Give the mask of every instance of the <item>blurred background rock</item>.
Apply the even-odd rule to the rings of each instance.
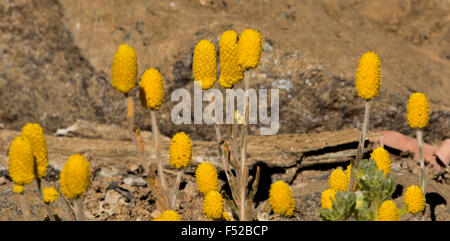
[[[425,142],[439,142],[450,136],[450,4],[448,0],[417,1],[413,0],[386,0],[372,1],[340,0],[303,1],[291,0],[221,0],[126,1],[110,0],[82,1],[60,0],[0,0],[0,121],[6,129],[18,130],[28,122],[39,122],[48,134],[74,124],[78,119],[125,126],[125,106],[122,94],[111,87],[111,67],[114,54],[120,44],[127,43],[135,48],[138,56],[139,76],[149,67],[159,68],[165,80],[166,90],[165,102],[159,113],[160,128],[163,134],[170,136],[180,130],[186,131],[195,139],[214,140],[214,131],[210,126],[184,125],[176,126],[170,120],[170,111],[176,103],[170,101],[170,93],[177,88],[183,87],[192,91],[193,85],[191,69],[193,48],[200,39],[209,39],[218,47],[218,39],[223,31],[233,29],[239,33],[246,28],[257,28],[263,35],[263,51],[261,65],[251,74],[251,88],[280,88],[280,133],[308,133],[359,127],[363,114],[363,102],[359,100],[354,89],[354,74],[360,56],[368,50],[378,52],[382,63],[382,82],[380,96],[375,99],[371,113],[370,128],[395,130],[408,135],[413,134],[406,121],[406,106],[410,94],[417,91],[424,92],[429,98],[432,111],[430,125],[425,132]],[[142,129],[150,130],[150,113],[138,107],[136,120]],[[257,126],[251,128],[253,134],[257,134]],[[136,89],[132,93],[138,99]]]

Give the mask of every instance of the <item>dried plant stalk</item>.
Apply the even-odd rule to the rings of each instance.
[[[156,176],[154,170],[150,165],[147,179],[147,183],[148,183],[150,187],[152,192],[156,197],[156,203],[159,209],[163,211],[171,209],[169,207],[169,201],[167,200],[167,196],[163,190],[161,190],[161,186],[160,186]]]
[[[181,179],[183,172],[182,170],[178,170],[176,179],[175,184],[173,187],[172,197],[171,202],[171,209],[174,210],[175,208],[175,204],[177,195],[180,185]]]
[[[63,195],[60,200],[61,200],[62,204],[61,207],[65,210],[63,211],[67,214],[68,218],[67,220],[73,221],[76,220],[75,217],[75,215],[71,206],[69,202]]]
[[[365,100],[365,111],[363,123],[360,138],[356,155],[356,157],[352,162],[351,164],[352,170],[357,170],[359,166],[359,164],[363,156],[364,150],[364,146],[367,133],[367,131],[369,123],[369,115],[371,100]],[[353,171],[351,175],[350,174],[350,179],[348,187],[348,191],[352,191],[355,184],[355,178],[353,175]]]
[[[28,208],[26,204],[24,193],[23,191],[22,193],[18,193],[20,201],[22,214],[23,216],[23,221],[25,221],[29,220],[29,212]]]
[[[47,211],[49,218],[50,221],[55,221],[55,219],[49,203],[44,202],[44,205]],[[43,194],[41,186],[41,180],[40,178],[36,178],[36,182],[39,194],[40,199],[43,200]]]
[[[152,130],[154,138],[154,146],[156,154],[156,160],[158,171],[159,182],[160,182],[164,190],[167,192],[168,188],[166,180],[164,174],[161,159],[161,147],[159,137],[159,131],[156,119],[156,112],[153,110],[151,110],[151,116]]]
[[[141,159],[142,166],[144,167],[145,173],[148,172],[148,165],[146,162],[144,154],[143,146],[140,146],[139,143],[138,138],[135,131],[139,131],[139,129],[134,123],[134,102],[132,96],[127,96],[126,101],[127,99],[127,119],[128,129],[131,137],[136,146],[136,148],[138,152]]]
[[[244,121],[242,129],[241,157],[240,180],[240,185],[239,183],[240,191],[240,221],[247,221],[245,213],[246,207],[246,186],[248,171],[246,166],[247,136],[248,132],[247,131],[248,120],[249,102],[248,92],[249,86],[248,71],[244,76],[244,107],[245,105],[244,114]]]
[[[426,183],[425,172],[424,155],[423,148],[423,133],[422,129],[417,129],[416,131],[416,135],[418,144],[419,156],[420,165],[421,169],[419,177],[419,185],[422,190],[422,191],[425,196],[425,187]],[[425,220],[425,216],[426,208],[425,208],[421,215],[420,220],[423,221]]]
[[[76,198],[73,200],[74,204],[76,220],[79,221],[85,221],[85,217],[83,207],[83,196]]]

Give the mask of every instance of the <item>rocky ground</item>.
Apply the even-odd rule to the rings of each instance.
[[[56,0],[0,0],[0,130],[0,203],[0,220],[20,219],[16,197],[11,194],[12,184],[7,175],[7,149],[12,139],[26,122],[39,122],[48,136],[51,165],[48,182],[55,186],[57,174],[67,157],[76,152],[86,152],[92,160],[92,184],[85,198],[87,217],[96,220],[147,220],[156,215],[154,198],[140,178],[138,159],[125,127],[125,104],[123,96],[111,87],[111,66],[114,53],[120,44],[127,43],[135,48],[138,56],[139,76],[148,67],[158,67],[164,77],[166,96],[158,121],[166,146],[169,137],[178,131],[185,130],[195,141],[194,164],[183,177],[178,208],[184,220],[204,220],[200,211],[201,196],[195,190],[193,173],[196,163],[206,160],[215,161],[217,157],[214,130],[208,125],[174,125],[169,118],[174,102],[170,101],[170,93],[177,88],[193,89],[191,65],[194,45],[202,39],[208,39],[218,46],[218,38],[223,31],[233,29],[239,32],[248,27],[258,29],[263,37],[263,50],[260,66],[250,73],[250,88],[278,88],[280,92],[280,135],[269,137],[258,136],[259,125],[251,126],[249,153],[252,169],[258,163],[263,165],[263,178],[256,205],[261,208],[267,197],[267,189],[272,180],[283,179],[289,181],[294,191],[297,207],[293,220],[319,220],[320,190],[326,188],[327,175],[338,166],[345,166],[354,147],[365,106],[354,91],[354,74],[360,56],[368,50],[378,52],[382,63],[382,82],[380,94],[372,104],[370,129],[392,130],[414,137],[413,131],[407,124],[405,111],[409,95],[417,91],[424,92],[429,98],[431,107],[430,124],[425,130],[425,142],[437,146],[450,137],[450,4],[450,0],[382,0],[378,1],[332,0],[279,0],[220,0],[125,1],[113,0],[80,1]],[[430,192],[428,198],[436,220],[450,220],[449,210],[442,200],[449,200],[448,171],[444,168],[439,172],[427,166]],[[393,169],[399,184],[399,192],[417,180],[417,165],[411,155],[393,152]],[[34,183],[27,192],[34,220],[43,220],[46,212],[38,201]],[[136,123],[144,132],[146,143],[151,143],[149,112],[136,107]],[[54,133],[77,123],[84,130],[55,137]],[[130,92],[138,104],[137,90]],[[147,156],[152,157],[150,144]],[[65,218],[61,209],[58,215]],[[399,205],[401,198],[395,198]]]
[[[117,127],[113,127],[114,132],[109,133],[104,127],[91,124],[91,134],[96,130],[108,135],[108,139],[96,139],[83,137],[84,130],[73,131],[80,137],[60,136],[47,136],[50,164],[45,184],[57,187],[59,173],[66,159],[73,153],[83,153],[91,162],[91,184],[84,198],[85,213],[88,220],[150,220],[160,214],[156,208],[155,199],[147,184],[134,144],[127,138],[121,139],[126,131]],[[296,208],[291,220],[320,220],[319,212],[320,206],[320,193],[328,187],[328,177],[332,170],[339,167],[345,168],[349,163],[350,156],[354,155],[359,133],[355,128],[340,131],[301,135],[297,134],[281,135],[270,137],[253,136],[249,140],[249,158],[250,174],[254,175],[256,165],[261,168],[259,187],[254,202],[256,208],[255,219],[264,218],[264,210],[270,184],[277,180],[284,180],[290,183],[296,203]],[[208,220],[203,216],[201,207],[203,198],[196,188],[194,174],[197,164],[207,161],[212,163],[222,171],[222,165],[216,153],[216,143],[207,141],[194,141],[192,162],[183,175],[179,194],[176,204],[176,209],[184,220]],[[439,173],[427,164],[427,220],[450,220],[450,212],[446,203],[450,196],[449,188],[450,182],[449,169],[442,169]],[[391,150],[392,170],[397,180],[397,186],[393,198],[400,207],[406,187],[418,181],[419,166],[411,154]],[[8,158],[4,153],[0,157],[0,220],[20,220],[22,216],[17,196],[12,193],[13,184],[7,175],[6,169]],[[33,220],[43,220],[47,217],[45,209],[37,194],[36,183],[26,186],[26,198]],[[162,147],[162,157],[169,184],[173,185],[176,171],[168,165],[168,138],[163,138]],[[153,140],[151,133],[145,131],[142,135],[145,147],[145,155],[150,163],[154,163]],[[8,144],[19,132],[0,130],[1,152],[7,153]],[[60,199],[54,206],[58,217],[63,220],[70,220],[71,216],[64,210]],[[228,190],[225,176],[223,173],[219,174],[221,190]],[[378,144],[369,143],[365,156]],[[279,216],[270,214],[268,220],[278,220]],[[370,132],[369,138],[377,137],[378,133]],[[402,220],[411,220],[411,216],[405,215]]]

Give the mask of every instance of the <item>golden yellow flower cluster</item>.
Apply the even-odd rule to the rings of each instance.
[[[193,65],[192,69],[195,82],[199,85],[201,84],[202,89],[205,90],[212,88],[214,86],[217,76],[217,66],[216,51],[214,45],[210,41],[206,40],[201,40],[195,47],[194,51],[193,60]]]
[[[374,159],[379,170],[385,173],[385,174],[390,173],[391,173],[391,162],[389,157],[389,153],[382,147],[377,147],[379,148],[374,149],[372,153],[370,155],[371,159]]]
[[[388,200],[384,201],[378,210],[378,212],[376,220],[379,221],[400,221],[399,210],[396,205],[392,200]]]
[[[416,213],[423,211],[425,207],[425,197],[423,193],[421,188],[415,185],[411,185],[413,186],[408,187],[404,195],[404,199],[403,203],[407,205],[408,207],[408,212],[415,214]]]
[[[261,34],[257,30],[251,29],[245,29],[239,37],[238,46],[239,44],[239,54],[238,63],[245,69],[252,68],[256,68],[260,62],[260,58],[262,50],[262,43]]]
[[[89,162],[83,155],[79,154],[74,154],[67,160],[60,174],[60,189],[62,193],[66,198],[71,199],[76,198],[83,195],[87,189],[90,183],[90,166]]]
[[[356,71],[356,81],[355,85],[357,92],[360,97],[364,99],[369,100],[376,96],[378,96],[381,79],[380,61],[377,54],[369,51],[363,55],[360,59],[359,65]]]
[[[282,181],[277,181],[272,184],[271,185],[269,192],[269,198],[270,204],[274,212],[275,213],[280,214],[286,216],[290,216],[292,215],[295,208],[295,202],[293,198],[292,191],[288,184]]]
[[[34,160],[32,148],[30,143],[27,138],[22,136],[17,136],[12,142],[9,149],[9,160],[8,164],[9,170],[9,174],[14,183],[15,183],[13,191],[17,193],[23,192],[24,188],[23,186],[28,184],[32,182],[35,178],[34,165]]]
[[[45,187],[43,190],[43,201],[47,203],[52,203],[58,199],[59,195],[59,194],[55,188],[53,187]]]
[[[332,200],[337,200],[335,199],[336,191],[330,188],[326,190],[321,193],[321,207],[323,208],[332,209]]]
[[[127,94],[131,89],[135,87],[136,83],[137,73],[137,59],[135,50],[131,47],[126,44],[119,45],[119,47],[115,55],[113,60],[112,71],[112,86],[119,91],[125,94]]]
[[[337,168],[339,169],[336,169],[330,174],[328,182],[330,188],[337,192],[339,190],[343,192],[347,190],[349,179],[349,175],[347,175],[341,168]]]
[[[171,140],[171,141],[169,149],[169,156],[170,166],[178,168],[187,167],[191,161],[192,157],[192,142],[188,135],[187,134],[183,132],[178,132],[180,133],[175,134]]]
[[[427,126],[429,122],[429,103],[427,98],[425,94],[421,93],[415,93],[410,96],[408,103],[407,110],[407,118],[408,122],[412,129],[413,128],[423,128]]]
[[[157,218],[155,218],[151,221],[182,221],[178,213],[172,210],[166,210]]]
[[[203,211],[206,216],[207,217],[211,220],[218,219],[222,218],[224,213],[224,201],[221,195],[218,191],[211,191],[206,194],[206,195],[204,199],[203,207]]]
[[[208,192],[215,191],[219,191],[219,187],[218,176],[216,168],[210,163],[206,162],[207,163],[202,163],[198,165],[197,169],[195,174],[197,187],[199,192],[203,193],[205,196]]]
[[[143,105],[147,108],[158,109],[161,107],[164,97],[164,84],[163,79],[159,71],[154,68],[150,68],[145,71],[141,77],[141,81],[139,82],[140,90],[140,98]]]
[[[240,81],[243,77],[243,69],[238,63],[239,51],[239,47],[237,41],[238,35],[234,30],[224,31],[220,39],[219,46],[220,67],[220,71],[219,84],[224,88],[231,88]]]
[[[43,131],[42,127],[36,123],[29,123],[24,126],[22,130],[21,135],[27,138],[31,145],[35,159],[36,163],[37,171],[37,178],[42,178],[46,176],[48,165],[48,153],[46,140]]]

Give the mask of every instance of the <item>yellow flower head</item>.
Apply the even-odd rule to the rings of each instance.
[[[260,62],[260,58],[262,50],[262,43],[261,34],[257,30],[251,29],[245,29],[239,37],[238,46],[239,44],[239,57],[238,62],[244,69],[251,68],[256,68]]]
[[[27,123],[23,128],[21,134],[27,138],[30,142],[36,162],[38,178],[42,178],[42,177],[46,176],[47,169],[49,164],[48,163],[48,153],[46,141],[43,131],[42,127],[37,123],[31,124],[33,123]]]
[[[321,206],[324,210],[325,208],[329,209],[332,209],[332,204],[333,206],[332,200],[336,200],[335,197],[336,193],[337,192],[332,189],[327,189],[321,193]]]
[[[407,116],[408,122],[412,129],[413,128],[423,128],[427,126],[429,122],[429,103],[427,98],[425,94],[421,93],[415,93],[410,96],[408,103],[407,110]]]
[[[155,218],[151,221],[182,221],[178,213],[172,210],[167,210],[163,212],[159,218]]]
[[[277,181],[272,184],[271,185],[269,192],[269,198],[270,204],[274,212],[275,213],[283,215],[288,217],[292,215],[295,208],[295,202],[293,198],[292,191],[288,184],[282,181]]]
[[[364,99],[369,100],[376,96],[378,96],[381,79],[380,61],[378,55],[374,52],[366,52],[360,59],[359,65],[356,71],[356,89],[359,96]]]
[[[13,192],[16,193],[23,193],[24,191],[24,186],[22,185],[14,184],[13,188]]]
[[[378,214],[376,220],[379,221],[400,221],[399,210],[396,205],[394,201],[390,200],[387,200],[383,202],[378,210]]]
[[[34,180],[35,176],[34,167],[34,159],[31,145],[29,141],[26,137],[22,136],[17,136],[12,142],[9,149],[9,175],[15,184],[14,188],[17,190],[14,192],[23,192],[23,186],[30,183]]]
[[[220,71],[219,84],[224,88],[230,88],[234,85],[238,83],[243,77],[243,68],[238,64],[239,50],[237,41],[238,35],[234,30],[224,31],[220,39],[219,46],[220,67]]]
[[[159,109],[162,104],[164,97],[164,84],[163,79],[159,71],[155,68],[147,69],[141,77],[141,81],[139,83],[140,87],[140,98],[142,103],[146,108]]]
[[[408,187],[405,193],[403,203],[407,205],[408,207],[408,212],[415,214],[416,213],[423,211],[425,207],[425,197],[422,191],[422,189],[415,185],[411,185],[413,186]]]
[[[193,73],[194,79],[196,84],[201,84],[202,89],[205,90],[212,88],[214,86],[217,76],[217,60],[216,51],[214,45],[210,41],[206,40],[201,40],[195,47],[193,58]]]
[[[216,168],[210,163],[206,162],[198,165],[195,175],[196,177],[196,182],[199,193],[200,192],[206,195],[208,192],[213,191],[219,191],[219,187],[218,176]]]
[[[206,216],[207,217],[211,220],[218,219],[222,218],[224,211],[224,200],[219,192],[215,191],[211,191],[206,194],[203,205],[203,211]]]
[[[52,203],[58,199],[59,195],[59,194],[55,188],[53,187],[45,187],[43,190],[43,201],[46,203]]]
[[[372,153],[370,155],[371,159],[374,159],[379,170],[385,173],[391,173],[391,162],[389,157],[389,153],[382,147],[377,147],[379,148],[374,149]]]
[[[83,195],[87,189],[90,183],[90,166],[89,162],[83,155],[79,154],[74,154],[67,160],[60,174],[60,189],[62,193],[65,197],[69,199],[76,198]]]
[[[348,179],[347,175],[342,169],[338,168],[339,169],[336,169],[330,174],[328,182],[330,188],[337,192],[338,190],[342,191],[346,191],[348,186],[349,179]]]
[[[187,167],[191,161],[192,157],[192,142],[188,135],[183,132],[180,132],[173,136],[173,137],[170,144],[169,151],[169,160],[172,167],[180,168],[183,167]]]
[[[126,44],[119,45],[119,47],[115,55],[113,60],[112,71],[112,86],[119,91],[125,94],[127,94],[131,89],[135,87],[136,83],[137,73],[137,59],[135,50],[131,47]]]

